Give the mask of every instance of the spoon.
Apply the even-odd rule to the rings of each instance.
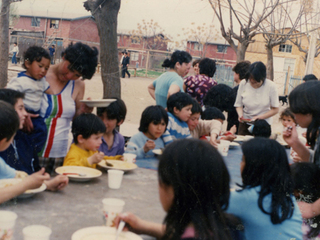
[[[87,174],[79,173],[63,173],[63,175],[77,175],[81,177],[87,176],[85,175]]]
[[[116,234],[116,236],[115,240],[118,240],[119,235],[123,229],[125,225],[125,222],[122,220],[121,220],[118,227]]]

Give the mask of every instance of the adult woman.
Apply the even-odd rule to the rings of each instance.
[[[191,62],[192,58],[190,54],[184,51],[177,50],[171,55],[171,59],[167,59],[163,62],[162,67],[168,68],[169,66],[170,70],[166,72],[159,77],[152,83],[148,86],[148,90],[152,98],[156,99],[156,104],[166,108],[166,103],[169,96],[180,91],[183,92],[183,77],[187,75],[189,71],[191,66]]]
[[[206,94],[210,88],[218,84],[215,80],[212,79],[212,78],[216,70],[216,65],[214,60],[207,58],[205,58],[200,61],[199,66],[199,72],[200,74],[194,76],[190,76],[185,79],[184,82],[184,89],[189,95],[197,100],[202,107],[203,104],[203,99]]]
[[[253,62],[250,66],[246,79],[240,82],[235,104],[234,105],[236,108],[238,115],[239,122],[239,126],[238,135],[252,135],[248,130],[249,125],[243,120],[246,120],[252,122],[258,119],[265,119],[271,126],[272,120],[272,116],[278,113],[279,108],[279,104],[277,88],[275,84],[270,80],[266,78],[266,66],[261,62]]]
[[[56,167],[62,165],[63,159],[67,153],[68,141],[68,136],[70,129],[70,124],[73,118],[85,111],[84,106],[79,101],[83,99],[85,87],[84,82],[79,78],[86,79],[91,79],[96,70],[97,62],[98,50],[82,43],[79,42],[75,44],[70,44],[62,55],[62,61],[58,64],[51,66],[48,71],[46,78],[54,95],[46,95],[42,103],[41,110],[41,114],[45,119],[48,131],[48,137],[44,148],[40,154],[40,165],[45,167],[47,172],[51,172]]]
[[[198,75],[199,73],[199,64],[201,60],[202,59],[197,59],[193,61],[192,64],[193,70],[195,75]]]

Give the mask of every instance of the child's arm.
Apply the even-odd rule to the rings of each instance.
[[[127,145],[126,151],[124,152],[129,153],[131,153],[136,155],[136,159],[141,159],[145,158],[145,154],[143,142],[142,144],[141,140],[142,142],[141,138],[139,142],[134,135],[130,140]]]
[[[87,158],[88,163],[91,165],[92,165],[99,163],[102,159],[103,161],[104,155],[104,153],[102,152],[97,152],[95,153],[91,156],[92,157]]]
[[[45,92],[46,94],[53,95],[54,94],[51,88],[48,88]]]
[[[198,123],[197,127],[199,130],[199,134],[200,136],[205,135],[210,135],[210,142],[213,146],[217,146],[217,135],[218,137],[221,130],[221,126],[222,126],[221,122],[220,122],[216,120],[205,120],[199,119],[199,123]]]
[[[320,199],[318,199],[318,200],[310,204],[302,201],[298,202],[298,205],[303,218],[309,219],[310,218],[314,218],[316,216],[320,215]]]

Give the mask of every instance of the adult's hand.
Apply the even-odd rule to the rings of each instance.
[[[92,113],[93,111],[93,107],[90,107],[85,104],[86,103],[81,102],[80,105],[81,103],[80,107],[81,113]],[[91,100],[91,97],[89,97],[85,100]]]

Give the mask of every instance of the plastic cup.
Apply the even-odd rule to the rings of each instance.
[[[136,154],[129,153],[125,153],[123,154],[124,160],[125,162],[132,163],[136,162]]]
[[[119,189],[121,185],[124,172],[125,171],[117,170],[108,170],[108,184],[109,188],[114,189]]]
[[[23,229],[24,240],[49,240],[52,232],[52,230],[48,227],[41,225],[31,225],[24,228]]]
[[[13,231],[16,219],[18,218],[17,214],[11,211],[0,211],[0,239],[2,239],[11,240],[13,236]]]
[[[106,198],[102,200],[103,204],[103,212],[105,217],[106,225],[106,226],[113,227],[115,226],[114,221],[114,220],[118,214],[119,215],[123,210],[123,206],[124,208],[125,203],[123,200],[114,198]]]
[[[220,144],[218,146],[218,150],[222,156],[227,156],[228,154],[228,153],[230,142],[226,140],[220,140]]]

